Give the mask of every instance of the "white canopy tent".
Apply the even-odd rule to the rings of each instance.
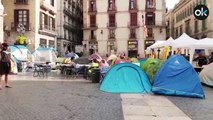
[[[171,45],[173,50],[177,48],[190,49],[190,46],[198,41],[198,40],[193,38],[189,36],[185,33],[183,33],[179,38],[175,39],[172,43],[172,45]]]
[[[204,49],[206,54],[208,54],[208,50],[213,50],[213,39],[211,38],[203,38],[205,39],[198,40],[189,46],[190,48],[190,62],[191,64],[193,60],[193,56],[195,52],[195,49]]]
[[[159,48],[157,47],[165,42],[167,41],[159,40],[157,41],[152,45],[147,48],[147,50],[150,50],[154,48]]]
[[[171,37],[170,38],[166,40],[166,41],[162,43],[157,45],[156,47],[159,48],[168,46],[172,46],[173,44],[174,39]]]

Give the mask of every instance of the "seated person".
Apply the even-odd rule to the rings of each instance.
[[[88,67],[85,67],[84,76],[86,78],[91,75],[92,71],[92,69],[97,68],[99,68],[99,63],[97,59],[93,59],[93,60],[90,67],[86,68]]]
[[[105,60],[101,60],[101,63],[100,61],[99,66],[101,73],[106,73],[109,69],[109,65]]]

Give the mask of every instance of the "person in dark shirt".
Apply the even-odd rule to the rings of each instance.
[[[208,62],[206,57],[202,54],[198,54],[200,55],[195,59],[198,63],[199,67],[202,67],[203,65],[207,65]]]
[[[8,45],[7,43],[3,43],[2,46],[2,48],[0,52],[0,57],[1,55],[0,60],[0,91],[2,88],[1,83],[1,79],[4,74],[5,76],[5,87],[7,88],[11,88],[11,86],[9,86],[8,81],[8,75],[10,71],[11,67],[10,60],[11,60],[10,55],[6,53],[7,48],[8,50]]]

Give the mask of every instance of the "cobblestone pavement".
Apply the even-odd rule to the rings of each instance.
[[[47,78],[40,81],[36,81],[37,78],[30,77],[29,73],[26,78],[33,81],[25,81],[23,75],[9,77],[14,80],[17,79],[17,80],[12,82],[13,88],[9,89],[4,88],[0,92],[0,120],[123,120],[121,101],[120,95],[114,94],[109,94],[99,91],[99,84],[92,84],[91,82],[84,80],[80,81],[76,80],[64,81],[53,81],[57,79],[52,79],[52,81],[45,81],[46,79],[50,80],[51,77]],[[57,80],[65,80],[62,78],[58,77]]]
[[[166,97],[171,101],[178,107],[187,115],[193,120],[213,120],[213,88],[208,87],[204,86],[205,91],[206,99],[187,98],[181,97]]]

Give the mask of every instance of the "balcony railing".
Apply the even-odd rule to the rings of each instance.
[[[139,28],[139,22],[133,23],[135,22],[128,22],[128,27],[131,28]]]
[[[146,2],[146,9],[156,9],[156,7],[155,3]]]
[[[116,22],[114,23],[107,23],[107,27],[110,28],[116,28],[117,27],[117,23]]]
[[[136,39],[136,33],[132,33],[130,34],[129,35],[129,39]]]
[[[108,6],[108,7],[107,10],[108,8],[108,13],[114,13],[118,10],[117,9],[116,5],[111,5],[113,6]]]
[[[149,40],[153,40],[154,38],[154,34],[153,33],[149,33],[148,31],[146,39]]]
[[[129,9],[129,11],[132,12],[137,12],[138,10],[138,8],[136,4],[135,3],[132,7],[130,4]]]
[[[40,30],[55,31],[56,31],[54,27],[47,25],[45,25],[41,24],[40,26]]]
[[[74,12],[68,9],[69,8],[64,8],[64,13],[69,16],[72,17],[74,16]]]
[[[94,41],[92,40],[96,40],[96,36],[94,35],[90,35],[89,39],[90,37],[90,40]]]
[[[90,26],[92,28],[97,27],[97,24],[95,23],[91,23]]]
[[[109,34],[108,37],[110,39],[115,39],[115,34]]]
[[[88,12],[91,13],[97,13],[97,10],[95,4],[92,8],[92,6],[89,7]]]
[[[162,27],[166,27],[166,25],[167,27],[166,22],[160,21],[147,21],[146,24],[147,26],[151,26]]]
[[[15,0],[15,4],[28,4],[28,0]]]
[[[83,29],[91,30],[92,28],[94,30],[98,28],[98,25],[96,24],[84,24]]]
[[[70,30],[75,30],[75,26],[71,23],[64,21],[64,27]]]

